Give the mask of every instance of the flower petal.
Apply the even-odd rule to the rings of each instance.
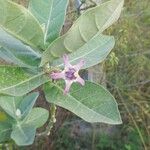
[[[65,94],[69,93],[70,88],[73,82],[74,81],[66,80],[65,79],[66,86],[64,91],[64,95],[67,95]]]
[[[53,79],[65,79],[65,75],[63,71],[61,72],[56,72],[58,73],[52,72],[51,77]]]
[[[65,68],[68,68],[73,66],[69,63],[69,57],[65,54],[64,53],[63,57]]]
[[[77,64],[73,66],[76,71],[79,71],[85,63],[85,61],[83,60],[79,60],[81,61]]]
[[[79,75],[76,80],[76,82],[80,83],[83,87],[85,84],[85,82]]]

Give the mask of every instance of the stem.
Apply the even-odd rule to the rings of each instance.
[[[43,132],[36,135],[38,136],[49,136],[51,132],[51,130],[53,127],[56,121],[56,106],[53,104],[51,104],[50,111],[50,116],[51,114],[50,120],[47,127],[46,126],[46,130]]]

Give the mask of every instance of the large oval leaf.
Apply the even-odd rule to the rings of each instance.
[[[46,43],[46,41],[50,43],[58,37],[61,30],[62,26],[64,22],[66,9],[67,8],[68,0],[34,0],[30,0],[29,3],[29,9],[35,16],[45,28],[45,36],[44,40]]]
[[[35,75],[27,73],[22,69],[17,67],[4,66],[0,66],[0,93],[2,94],[6,94],[14,96],[20,96],[24,95],[29,92],[38,87],[44,83],[49,81],[50,79],[42,72]]]
[[[0,58],[1,58],[6,61],[11,62],[21,67],[32,68],[37,68],[39,66],[40,60],[41,55],[37,52],[36,52],[28,46],[24,44],[17,39],[10,35],[1,28],[0,29],[0,44],[2,47],[0,49]]]
[[[71,92],[65,96],[63,94],[63,87],[56,84],[47,84],[44,89],[47,101],[51,103],[53,103],[68,110],[72,112],[83,119],[88,122],[102,122],[110,124],[118,124],[122,123],[118,109],[117,104],[113,96],[105,89],[101,86],[94,83],[88,82],[87,81],[84,87],[82,87],[78,84],[74,84],[71,89]]]
[[[36,19],[32,16],[29,11],[20,5],[17,4],[7,0],[0,0],[0,25],[3,29],[7,30],[6,31],[25,43],[35,47],[39,47],[42,48],[44,43],[44,37],[42,29],[40,26],[40,25]]]
[[[87,43],[76,51],[68,55],[69,57],[69,61],[72,65],[77,64],[82,58],[85,62],[85,64],[82,69],[86,69],[87,68],[95,65],[101,62],[105,59],[112,49],[114,47],[115,41],[113,36],[98,35],[93,38]],[[63,62],[62,58],[54,60],[52,64],[53,66],[62,67],[64,66],[62,62]]]
[[[43,54],[42,59],[41,65],[43,65],[48,62],[52,62],[52,60],[61,56],[63,55],[61,54],[67,53],[74,52],[85,44],[89,42],[92,38],[98,34],[102,33],[105,29],[112,25],[113,23],[117,21],[120,15],[124,0],[112,0],[98,6],[94,8],[90,9],[81,15],[66,34],[59,38],[55,40]]]

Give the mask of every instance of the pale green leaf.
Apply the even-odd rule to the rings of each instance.
[[[44,40],[44,35],[39,23],[38,22],[28,10],[22,6],[7,0],[0,0],[0,27],[1,27],[6,31],[11,34],[15,37],[27,44],[32,46],[35,47],[43,48]]]
[[[68,55],[69,57],[69,61],[72,65],[77,64],[82,58],[85,62],[85,63],[82,69],[84,69],[95,65],[103,61],[107,56],[110,52],[114,46],[115,42],[114,38],[112,36],[98,35],[93,38],[87,43],[76,51]],[[52,65],[54,66],[61,67],[63,66],[63,62],[62,58],[61,58],[53,61]]]
[[[17,108],[18,109],[21,102],[21,97],[15,97],[3,95],[3,97],[1,94],[0,99],[0,107],[10,116],[15,119],[17,119],[16,112]]]
[[[34,127],[30,126],[28,126],[22,125],[18,123],[17,125],[14,125],[13,130],[11,134],[11,137],[15,142],[18,146],[22,146],[31,145],[33,142],[35,137],[36,129]]]
[[[73,85],[69,94],[65,95],[63,95],[63,87],[56,84],[47,84],[44,89],[47,101],[51,103],[53,103],[68,110],[72,112],[83,119],[88,122],[101,122],[111,124],[118,124],[122,123],[118,109],[117,104],[114,98],[106,89],[101,86],[94,83],[88,82],[86,82],[85,86],[81,87],[80,85],[76,84]]]
[[[16,97],[4,95],[2,96],[1,94],[0,99],[0,107],[10,116],[16,120],[23,120],[31,111],[39,94],[36,92],[34,92],[24,97]],[[17,116],[17,110],[21,111],[20,112],[20,116]]]
[[[12,130],[12,125],[7,123],[1,123],[0,121],[0,142],[5,142],[9,140],[10,139],[10,135]]]
[[[34,127],[38,128],[42,126],[46,123],[47,119],[48,119],[49,113],[46,109],[40,108],[33,108],[33,109],[29,115],[28,116],[23,122],[24,125],[34,126]]]
[[[10,35],[2,29],[0,27],[0,44],[2,47],[0,49],[0,58],[2,58],[2,59],[17,65],[21,67],[33,68],[38,67],[39,63],[40,63],[40,59],[41,55],[37,52],[36,52],[28,46],[22,43],[17,39]]]
[[[43,54],[41,64],[41,66],[50,61],[51,62],[56,58],[60,57],[65,53],[69,53],[73,52],[77,50],[83,46],[87,43],[94,37],[98,34],[102,33],[105,29],[112,25],[113,23],[117,21],[120,15],[124,1],[125,0],[111,0],[109,1],[104,3],[100,5],[95,7],[88,10],[84,13],[78,18],[70,29],[66,34],[59,38],[54,41]]]
[[[0,93],[2,94],[6,94],[14,96],[20,96],[24,95],[29,92],[43,84],[49,81],[50,80],[49,77],[46,76],[45,73],[41,72],[35,75],[34,74],[30,74],[26,72],[22,69],[17,67],[5,66],[0,66]]]
[[[0,143],[3,142],[5,142],[9,140],[10,139],[10,135],[12,130],[12,125],[13,121],[12,118],[7,115],[1,108],[0,106]]]
[[[39,93],[38,92],[34,92],[24,97],[21,102],[19,106],[19,108],[21,112],[21,119],[25,118],[27,115],[30,115],[30,111],[31,112],[34,105],[39,95]]]
[[[61,30],[62,26],[64,22],[66,10],[68,2],[68,0],[30,0],[29,5],[29,9],[33,14],[40,22],[45,28],[45,42],[50,42],[50,43],[58,37]]]

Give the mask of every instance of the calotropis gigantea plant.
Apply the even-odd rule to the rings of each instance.
[[[89,123],[100,122],[111,124],[118,124],[122,123],[116,102],[113,96],[102,86],[82,79],[79,74],[79,70],[93,66],[103,61],[114,47],[115,41],[113,36],[102,35],[102,32],[118,20],[123,6],[124,0],[111,0],[96,6],[84,12],[74,23],[68,32],[60,37],[60,32],[64,23],[67,6],[69,0],[29,0],[28,9],[9,0],[0,0],[0,56],[6,63],[0,65],[0,142],[8,142],[13,139],[18,146],[32,144],[36,135],[36,129],[40,127],[48,121],[49,130],[55,121],[55,107],[58,106],[62,107],[72,112]],[[41,85],[46,97],[47,102],[51,103],[50,118],[48,116],[48,110],[37,107],[33,108],[34,105],[38,96],[38,92],[30,92]],[[66,87],[64,92],[64,84],[61,79],[65,80]],[[78,81],[81,85],[77,84]]]

